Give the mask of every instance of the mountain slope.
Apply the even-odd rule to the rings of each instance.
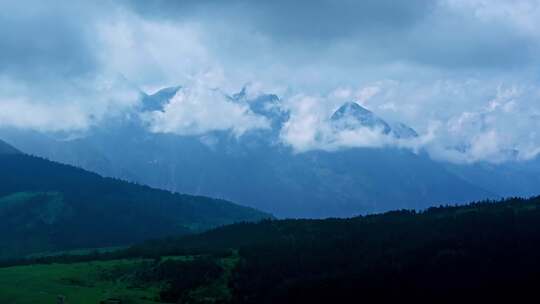
[[[378,117],[373,113],[354,102],[347,102],[337,109],[331,117],[332,124],[341,129],[353,129],[361,127],[366,127],[372,129],[378,129],[384,134],[390,134],[391,129],[387,122]]]
[[[213,136],[214,144],[209,146],[196,137],[183,137],[167,134],[136,134],[125,136],[125,132],[111,133],[92,136],[78,140],[76,147],[91,147],[100,155],[106,155],[109,164],[114,165],[112,172],[122,172],[121,168],[128,168],[134,175],[115,175],[152,186],[177,192],[223,198],[269,212],[280,217],[312,217],[347,216],[388,210],[394,208],[425,208],[434,203],[457,203],[494,196],[490,193],[458,178],[425,156],[398,149],[351,149],[334,152],[316,151],[294,155],[288,149],[267,144],[254,134],[238,141],[219,134]],[[102,170],[87,163],[90,168]]]
[[[4,142],[5,141],[0,140],[0,155],[8,155],[19,154],[20,152],[18,150]]]
[[[390,135],[398,139],[402,139],[418,137],[418,135],[416,131],[410,127],[400,122],[394,123],[389,123],[372,112],[364,108],[355,102],[346,102],[334,112],[330,119],[333,126],[339,130],[352,130],[360,128],[367,128],[379,131],[385,135]]]
[[[281,108],[278,96],[265,94],[249,99],[244,91],[229,97],[232,102],[243,103],[254,113],[264,116],[271,124],[271,129],[248,132],[238,138],[225,131],[209,132],[200,136],[183,136],[150,132],[144,122],[138,120],[139,107],[131,110],[133,114],[107,121],[89,131],[85,136],[69,141],[60,141],[35,132],[29,135],[17,130],[0,130],[0,136],[4,135],[22,150],[57,161],[75,165],[102,174],[132,181],[171,191],[222,198],[269,212],[279,217],[345,217],[400,208],[425,208],[434,203],[460,203],[497,196],[496,192],[486,190],[455,174],[443,165],[433,161],[427,156],[400,149],[382,148],[377,149],[365,148],[345,149],[333,152],[317,151],[294,153],[291,148],[282,144],[280,136],[281,129],[289,118],[289,113]],[[352,128],[363,127],[377,128],[395,138],[417,137],[416,131],[406,125],[389,123],[356,103],[351,102],[338,109],[330,119],[338,127]],[[142,102],[147,109],[160,110],[179,88],[173,87],[145,97]]]
[[[151,95],[143,95],[141,111],[145,112],[148,111],[162,111],[164,106],[168,103],[170,99],[174,97],[181,88],[181,86],[177,86],[175,87],[171,87],[165,88]]]
[[[78,248],[124,245],[150,238],[189,233],[239,221],[251,221],[269,217],[269,215],[225,201],[203,197],[176,194],[118,180],[107,178],[73,167],[22,154],[5,154],[0,154],[0,238],[3,242],[0,252],[0,256],[20,255],[32,252]]]
[[[529,197],[538,195],[540,182],[540,156],[535,159],[526,161],[512,162],[497,164],[481,163],[465,165],[461,164],[445,164],[449,171],[463,179],[469,181],[486,189],[490,189],[503,197]]]

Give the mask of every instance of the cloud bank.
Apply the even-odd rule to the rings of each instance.
[[[154,111],[143,114],[143,118],[148,124],[152,132],[159,133],[172,133],[180,135],[203,135],[210,132],[226,130],[232,132],[237,138],[249,130],[262,129],[266,129],[270,127],[269,123],[266,118],[253,113],[245,103],[239,103],[232,101],[228,95],[218,89],[208,88],[204,81],[193,84],[187,88],[180,89],[172,99],[167,103],[162,111]]]
[[[341,88],[325,96],[314,96],[296,95],[288,100],[288,106],[292,111],[291,118],[282,131],[282,140],[296,151],[301,152],[317,149],[332,151],[344,148],[357,147],[399,147],[417,151],[421,149],[427,150],[434,159],[458,163],[473,163],[481,161],[499,163],[511,160],[531,160],[540,154],[540,100],[540,89],[527,85],[501,86],[487,88],[472,99],[469,90],[480,83],[474,80],[464,81],[417,85],[390,81],[371,84],[356,90]],[[340,105],[349,100],[354,100],[391,122],[402,121],[416,129],[420,133],[420,137],[397,139],[376,129],[360,128],[353,130],[337,130],[333,128],[329,119],[332,114]],[[444,105],[438,105],[436,96],[444,96]]]
[[[213,88],[231,95],[248,82],[255,82],[261,92],[278,94],[292,116],[282,132],[282,141],[298,151],[360,147],[402,146],[427,149],[434,158],[459,162],[523,160],[534,158],[540,152],[539,126],[540,0],[417,0],[409,1],[371,0],[259,1],[237,0],[228,1],[100,0],[94,2],[58,0],[52,1],[25,0],[0,3],[0,127],[15,127],[49,132],[87,129],[139,103],[140,91],[152,91],[171,85],[192,86],[174,99],[163,113],[151,113],[145,118],[154,132],[170,132],[182,135],[197,135],[216,130],[228,130],[238,136],[250,130],[267,127],[267,122],[244,107],[227,101]],[[327,119],[342,101],[356,100],[386,119],[405,122],[422,134],[415,144],[391,140],[369,130],[340,133],[328,127]]]

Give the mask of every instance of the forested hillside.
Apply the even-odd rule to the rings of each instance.
[[[540,274],[540,197],[528,199],[510,199],[498,202],[486,201],[459,207],[437,207],[422,212],[396,211],[383,214],[345,219],[309,220],[270,220],[259,223],[243,223],[226,226],[197,235],[146,242],[122,251],[88,256],[59,256],[11,263],[40,263],[61,262],[66,263],[127,258],[152,258],[154,265],[141,272],[147,272],[148,284],[158,279],[171,283],[161,291],[161,301],[185,303],[222,303],[207,301],[212,297],[215,286],[208,273],[212,258],[217,264],[225,257],[236,262],[227,278],[227,303],[367,303],[411,300],[422,303],[486,302],[505,299],[514,302],[535,295]],[[197,256],[206,262],[173,264],[164,262],[168,256]]]
[[[217,252],[229,248],[238,249],[242,260],[237,269],[230,285],[234,290],[234,303],[344,303],[383,300],[401,300],[406,298],[433,303],[460,301],[466,297],[481,301],[503,297],[514,299],[535,293],[537,283],[540,278],[540,197],[527,200],[514,199],[497,202],[476,203],[463,207],[448,207],[432,208],[424,212],[398,211],[378,215],[345,219],[268,221],[257,224],[239,224],[225,227],[196,236],[170,241],[150,243],[131,249],[139,255],[148,255],[196,252]]]
[[[34,252],[63,250],[67,249],[126,245],[152,238],[186,234],[240,221],[254,221],[269,217],[269,215],[222,200],[198,196],[182,195],[103,177],[77,168],[14,152],[16,150],[3,143],[0,147],[0,238],[2,242],[0,249],[0,257],[18,256]]]

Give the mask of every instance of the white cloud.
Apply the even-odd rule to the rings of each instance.
[[[406,147],[415,150],[418,145],[426,139],[423,137],[412,139],[397,139],[390,135],[384,134],[382,129],[376,128],[360,127],[352,129],[342,128],[337,128],[332,123],[330,118],[336,109],[342,105],[344,101],[350,101],[350,99],[343,100],[335,97],[338,96],[344,97],[348,94],[341,94],[345,89],[339,89],[337,95],[335,91],[326,96],[316,96],[296,95],[286,100],[286,104],[291,112],[291,117],[281,131],[281,139],[284,144],[292,147],[295,152],[300,153],[312,150],[320,150],[333,151],[350,148],[359,147],[366,147],[373,148],[391,146]]]
[[[389,82],[378,82],[376,94],[370,94],[363,104],[368,104],[373,111],[388,121],[397,121],[401,119],[420,133],[419,138],[399,140],[384,134],[379,130],[364,128],[352,130],[337,130],[329,123],[329,116],[343,103],[350,94],[342,94],[353,90],[338,89],[338,94],[331,92],[325,97],[317,96],[295,95],[287,100],[286,104],[291,111],[291,118],[282,131],[282,139],[285,144],[292,146],[297,153],[312,150],[335,150],[356,147],[397,147],[406,148],[416,151],[424,149],[435,159],[459,163],[489,162],[498,163],[513,160],[528,160],[540,155],[540,122],[538,114],[540,110],[540,90],[533,85],[509,86],[502,86],[490,83],[479,90],[473,87],[479,83],[475,80],[457,81],[439,81],[436,85]],[[364,88],[358,88],[358,92],[373,91],[373,85],[368,85]]]
[[[198,81],[195,84],[180,90],[165,107],[163,112],[159,111],[144,114],[143,118],[149,125],[151,131],[158,133],[172,133],[182,135],[203,135],[209,132],[229,130],[237,137],[242,135],[249,130],[258,129],[264,129],[269,127],[269,122],[263,117],[257,115],[250,111],[248,105],[244,103],[239,103],[232,101],[220,90],[213,88],[209,88],[204,82]]]
[[[369,86],[361,88],[357,91],[355,98],[359,103],[363,105],[367,105],[368,101],[378,94],[379,93],[381,88],[380,87],[376,85],[371,85],[373,86]]]
[[[450,117],[437,131],[434,140],[426,147],[433,157],[443,160],[461,163],[471,163],[481,161],[497,163],[513,160],[528,160],[538,156],[540,149],[540,137],[536,130],[540,129],[540,122],[534,114],[540,108],[540,95],[537,89],[527,87],[521,88],[511,87],[505,90],[499,87],[494,99],[485,98],[484,102],[470,101],[477,108]]]
[[[98,41],[102,47],[97,55],[104,70],[120,73],[130,80],[142,87],[171,86],[181,84],[189,80],[194,75],[217,69],[218,65],[212,58],[204,41],[203,31],[194,23],[173,23],[165,21],[147,20],[127,11],[121,11],[115,17],[96,25]]]
[[[83,131],[101,122],[103,118],[119,116],[125,109],[138,103],[140,98],[139,91],[120,77],[102,77],[73,79],[66,83],[59,83],[57,79],[52,79],[45,80],[41,83],[29,84],[0,76],[0,85],[3,89],[0,93],[0,126],[36,130],[44,132],[73,131]]]
[[[535,36],[539,34],[540,18],[540,2],[536,0],[515,0],[511,1],[501,0],[446,0],[442,3],[453,9],[460,11],[466,11],[470,12],[477,18],[483,21],[496,22],[504,22],[510,24],[518,30]]]
[[[35,103],[27,100],[19,99],[0,99],[0,127],[15,127],[23,129],[31,129],[51,132],[78,129],[85,129],[88,125],[88,118],[84,112],[79,108],[73,105],[67,105],[51,107],[45,104]]]

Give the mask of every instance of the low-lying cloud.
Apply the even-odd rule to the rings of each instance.
[[[540,101],[540,91],[535,85],[522,85],[504,86],[491,82],[485,84],[484,90],[470,90],[480,82],[470,79],[465,81],[424,84],[422,85],[390,81],[373,83],[359,89],[341,88],[325,96],[312,96],[298,95],[291,98],[287,103],[292,112],[291,117],[282,131],[282,141],[298,152],[313,150],[334,150],[353,147],[398,147],[410,149],[414,151],[425,150],[435,159],[460,163],[473,163],[481,161],[499,163],[511,160],[530,160],[540,155]],[[334,111],[344,102],[353,100],[373,111],[389,122],[403,121],[418,132],[420,136],[413,138],[398,139],[377,129],[363,128],[347,130],[333,128],[329,119]],[[438,104],[437,100],[445,100]]]
[[[227,94],[220,90],[213,88],[209,88],[203,83],[199,82],[189,87],[180,89],[176,94],[164,108],[163,111],[155,111],[143,114],[143,118],[148,124],[151,131],[158,133],[172,133],[180,135],[203,135],[210,132],[217,131],[231,131],[237,138],[246,132],[252,130],[269,128],[269,123],[265,117],[257,115],[250,110],[248,104],[236,102],[230,99]]]

